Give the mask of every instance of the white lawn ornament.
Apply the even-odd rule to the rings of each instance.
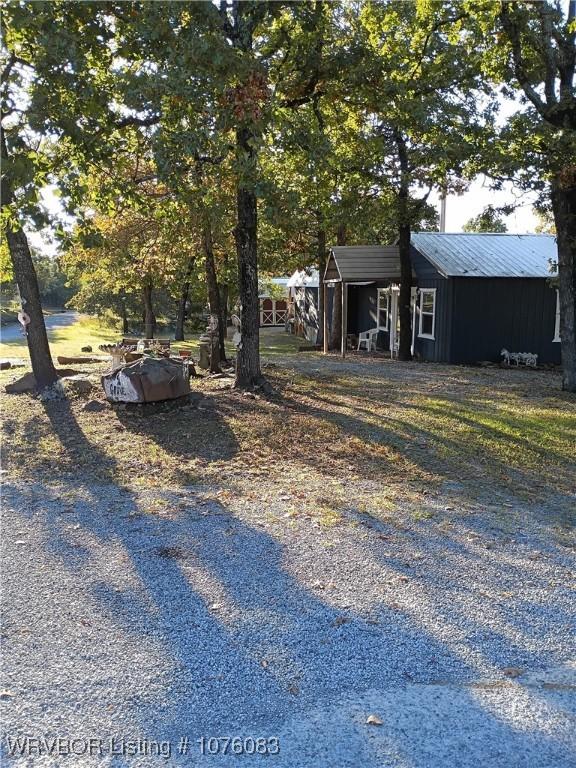
[[[503,348],[500,353],[503,358],[503,363],[509,366],[513,363],[517,366],[522,365],[535,368],[537,367],[538,355],[533,353],[517,352],[510,352],[505,348]]]
[[[27,335],[27,326],[30,324],[31,320],[30,316],[26,313],[25,308],[27,301],[25,297],[20,296],[20,301],[21,307],[18,313],[17,318],[20,324],[25,335]]]
[[[240,327],[241,323],[240,318],[236,315],[232,315],[231,319],[232,323],[236,330],[233,335],[232,340],[237,350],[241,348],[242,343],[242,339],[240,331]]]
[[[31,320],[28,314],[22,310],[18,313],[18,320],[19,322],[22,326],[25,331],[26,331],[26,327],[29,323],[30,325]]]

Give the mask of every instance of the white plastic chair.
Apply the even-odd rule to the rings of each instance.
[[[376,350],[376,343],[379,330],[378,328],[374,328],[360,333],[357,348],[358,352],[364,344],[366,351]]]

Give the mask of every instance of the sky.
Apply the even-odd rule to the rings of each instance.
[[[534,214],[532,205],[535,195],[522,194],[511,185],[498,192],[491,191],[486,180],[478,179],[471,184],[469,190],[460,196],[453,195],[448,197],[446,203],[446,232],[463,232],[463,225],[471,218],[481,213],[487,205],[492,205],[496,207],[513,203],[517,205],[516,209],[511,215],[504,217],[509,233],[522,233],[533,232],[538,222]],[[34,248],[46,255],[54,256],[57,250],[55,244],[49,242],[41,233],[28,231],[29,241]],[[56,214],[61,211],[59,198],[55,196],[50,188],[46,188],[42,194],[44,204],[51,213]],[[439,201],[437,196],[431,196],[430,201],[439,208]]]
[[[463,225],[470,219],[478,215],[489,205],[496,207],[512,204],[516,206],[514,212],[508,216],[503,217],[509,232],[514,233],[523,233],[534,232],[538,221],[534,214],[533,205],[537,195],[523,193],[509,184],[503,190],[498,192],[490,190],[487,181],[479,179],[471,184],[469,190],[461,196],[452,195],[447,197],[446,204],[446,232],[463,232]],[[431,203],[439,207],[438,197],[431,197]]]

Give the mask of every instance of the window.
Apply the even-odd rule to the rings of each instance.
[[[423,338],[434,339],[435,327],[435,315],[436,293],[436,289],[420,289],[420,302],[419,331],[418,335]]]
[[[389,331],[390,300],[390,289],[378,289],[377,314],[377,325],[380,330]]]
[[[560,291],[556,290],[556,301],[555,324],[555,328],[553,342],[561,342],[560,333],[560,307],[559,292]]]

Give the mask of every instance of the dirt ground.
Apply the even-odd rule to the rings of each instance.
[[[163,739],[174,751],[169,765],[212,764],[213,757],[175,751],[185,734],[195,746],[199,736],[268,736],[282,745],[274,764],[288,768],[382,768],[415,768],[540,766],[563,768],[573,765],[576,676],[574,662],[576,400],[562,391],[557,373],[405,363],[356,355],[346,358],[288,351],[280,338],[264,369],[276,393],[268,398],[233,391],[231,377],[194,379],[192,396],[179,403],[141,407],[114,407],[104,402],[99,377],[107,365],[84,366],[93,388],[59,401],[3,393],[3,644],[5,687],[1,702],[6,735],[95,735],[105,746],[111,739]],[[83,765],[116,765],[115,757],[105,752]],[[157,766],[159,758],[143,755],[126,764]],[[9,764],[28,766],[27,757],[14,758],[2,742]],[[0,387],[22,372],[2,371]],[[237,764],[232,754],[221,765]]]
[[[558,373],[407,363],[356,355],[345,359],[306,352],[263,363],[276,394],[268,399],[233,391],[231,377],[194,379],[191,400],[144,407],[106,405],[103,411],[86,410],[86,400],[105,402],[98,378],[106,365],[84,366],[94,385],[93,392],[69,399],[44,402],[31,395],[3,395],[4,471],[19,476],[47,476],[59,481],[80,477],[100,482],[108,480],[130,487],[170,487],[202,483],[217,488],[223,496],[291,501],[289,514],[316,517],[323,525],[337,524],[339,515],[349,509],[391,520],[404,514],[424,518],[449,513],[463,515],[481,502],[506,508],[526,507],[535,519],[545,507],[547,523],[562,537],[572,535],[576,467],[576,400],[561,390]],[[2,382],[15,378],[16,371],[2,372]]]

